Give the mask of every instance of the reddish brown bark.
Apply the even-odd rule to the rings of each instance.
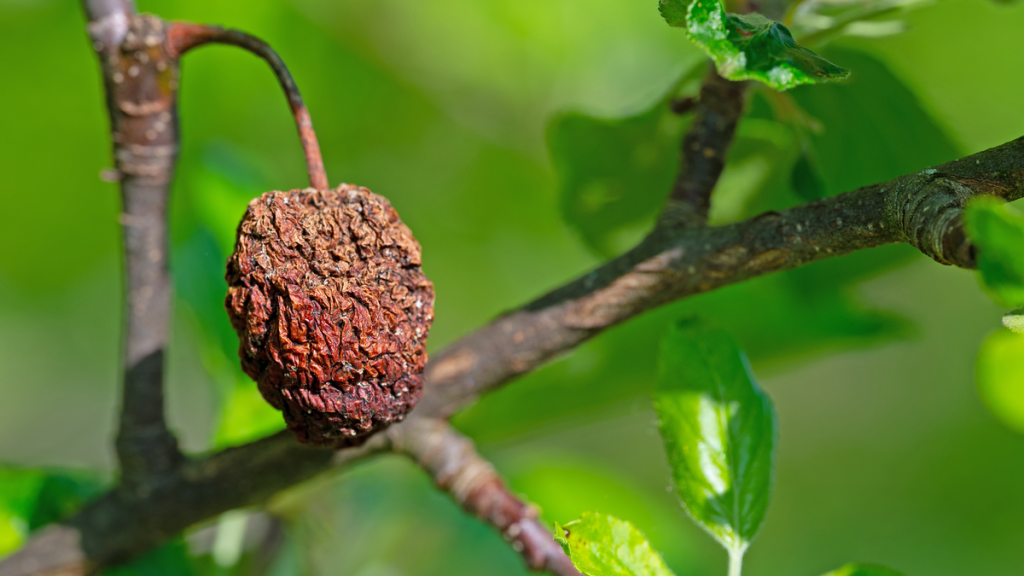
[[[444,421],[414,418],[389,433],[395,450],[407,454],[430,474],[439,488],[446,492],[465,509],[499,531],[523,557],[530,569],[549,572],[561,576],[576,576],[580,574],[546,527],[539,521],[537,509],[510,492],[491,464],[475,451],[472,441],[460,434]]]

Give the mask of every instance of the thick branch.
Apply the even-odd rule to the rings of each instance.
[[[126,244],[129,254],[129,292],[140,297],[130,301],[129,337],[126,356],[130,368],[140,368],[132,385],[126,382],[125,408],[139,404],[121,430],[119,448],[126,477],[147,475],[160,481],[122,485],[97,500],[65,524],[45,529],[23,550],[0,563],[0,576],[52,573],[82,574],[143,552],[193,524],[234,508],[257,504],[276,492],[333,466],[393,447],[414,456],[461,504],[501,530],[525,556],[530,566],[568,575],[576,573],[527,505],[508,493],[490,466],[472,451],[471,443],[435,419],[446,417],[479,396],[614,325],[661,304],[758,276],[885,243],[908,242],[941,263],[974,267],[974,251],[962,229],[962,209],[970,196],[988,194],[1011,200],[1024,196],[1024,138],[937,168],[729,226],[681,228],[675,224],[702,223],[743,103],[742,88],[713,77],[706,81],[695,125],[684,144],[683,172],[657,229],[634,250],[462,339],[438,355],[428,365],[426,394],[413,418],[369,439],[364,446],[333,452],[302,447],[286,433],[173,467],[177,449],[163,422],[159,381],[165,330],[153,330],[152,318],[166,322],[167,309],[151,303],[167,300],[164,205],[176,148],[174,93],[177,76],[176,57],[187,45],[165,49],[163,24],[156,18],[135,16],[123,0],[85,0],[95,47],[101,54],[125,204]],[[133,284],[133,245],[139,252],[138,284]],[[136,449],[148,443],[157,448],[154,459]],[[147,68],[146,64],[165,74],[158,86]],[[166,434],[165,443],[148,433],[156,426]],[[158,393],[152,403],[141,402],[153,389]]]
[[[115,165],[121,184],[123,211],[120,218],[124,233],[127,306],[124,342],[124,377],[121,416],[117,439],[117,450],[125,485],[135,485],[176,465],[180,458],[176,440],[168,430],[164,417],[163,384],[164,352],[167,342],[171,294],[167,252],[166,206],[178,147],[176,102],[177,60],[166,52],[164,23],[155,17],[136,15],[133,3],[123,0],[86,0],[85,7],[90,20],[88,28],[101,63],[106,90]]]
[[[1024,142],[1022,138],[999,147],[925,171],[788,210],[764,214],[746,222],[721,227],[680,230],[658,229],[633,251],[466,336],[432,358],[427,370],[427,389],[414,414],[417,419],[446,417],[485,393],[536,367],[609,327],[666,302],[777,271],[887,243],[908,242],[940,262],[972,267],[974,250],[965,242],[960,220],[963,205],[973,195],[986,194],[1010,200],[1024,197]],[[365,446],[333,452],[302,447],[284,434],[188,463],[167,482],[141,501],[124,502],[115,490],[86,508],[67,523],[77,529],[74,537],[55,538],[65,546],[74,546],[78,533],[91,566],[104,565],[141,552],[190,525],[237,507],[258,503],[276,491],[303,480],[340,462],[346,462],[386,448],[387,440],[413,419],[371,438]],[[0,564],[0,576],[19,576],[44,572],[13,570],[32,557],[29,547]],[[60,549],[66,558],[77,552]]]
[[[419,418],[411,418],[400,427],[388,431],[395,450],[407,454],[431,475],[438,487],[446,492],[465,509],[498,530],[524,558],[529,568],[536,571],[544,570],[560,576],[576,576],[580,574],[548,530],[537,518],[537,510],[517,497],[508,490],[492,465],[475,451],[472,441],[459,433],[445,421]]]
[[[908,242],[941,263],[973,268],[975,251],[965,239],[961,218],[963,205],[974,194],[988,194],[1010,200],[1024,196],[1024,137],[1012,142],[945,165],[783,211],[766,213],[745,222],[719,227],[690,229],[658,228],[635,249],[514,312],[493,321],[433,356],[427,368],[427,387],[416,414],[439,418],[448,416],[486,392],[538,367],[549,359],[571,349],[605,329],[662,304],[767,274],[889,243]]]
[[[156,546],[192,525],[230,510],[263,503],[272,495],[324,471],[376,453],[388,447],[388,438],[383,435],[374,436],[362,446],[338,452],[308,447],[297,443],[290,431],[281,433],[240,447],[227,449],[205,457],[187,460],[145,494],[129,493],[118,487],[88,505],[65,525],[45,529],[41,535],[55,530],[61,538],[50,537],[56,544],[37,537],[24,548],[0,563],[0,576],[23,576],[49,574],[41,565],[55,555],[78,560],[77,564],[65,560],[63,574],[82,574],[131,558]],[[72,545],[78,556],[68,550]]]
[[[681,165],[661,221],[667,226],[683,225],[698,226],[706,223],[710,206],[711,195],[725,165],[726,156],[733,139],[737,124],[744,112],[747,84],[743,82],[732,82],[721,77],[712,65],[702,85],[692,125],[683,140],[681,150]]]

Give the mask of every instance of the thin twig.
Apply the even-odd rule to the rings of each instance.
[[[725,166],[727,152],[733,140],[736,128],[744,110],[747,87],[746,82],[732,82],[721,77],[711,65],[702,85],[692,125],[682,140],[680,169],[662,216],[662,225],[674,227],[681,226],[702,226],[707,222],[711,195]]]
[[[305,155],[310,184],[314,189],[327,190],[329,186],[317,138],[312,125],[312,120],[294,80],[286,65],[277,53],[265,41],[241,31],[214,26],[195,24],[183,22],[175,22],[170,25],[168,41],[171,52],[179,56],[194,48],[211,43],[232,45],[251,52],[267,62],[273,71],[289,102],[296,124]]]
[[[124,484],[140,486],[149,478],[173,468],[181,459],[176,440],[168,429],[164,415],[163,374],[170,313],[171,287],[168,269],[166,208],[178,147],[176,100],[178,60],[166,52],[163,22],[154,17],[136,15],[133,3],[123,0],[87,0],[85,4],[93,46],[100,60],[106,88],[116,172],[121,184],[127,306],[124,342],[124,377],[120,423],[116,443]]]
[[[475,451],[472,441],[459,433],[445,421],[419,418],[411,418],[401,426],[390,430],[388,434],[396,451],[406,454],[421,466],[434,480],[437,486],[448,494],[461,506],[498,530],[522,556],[531,570],[546,571],[559,576],[581,576],[548,529],[537,519],[537,510],[510,492],[492,465]]]

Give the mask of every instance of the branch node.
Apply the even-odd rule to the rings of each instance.
[[[890,198],[890,217],[906,241],[941,264],[957,266],[970,269],[976,267],[975,250],[967,238],[963,226],[963,210],[968,200],[979,192],[954,175],[940,173],[932,168],[907,177],[892,190]]]

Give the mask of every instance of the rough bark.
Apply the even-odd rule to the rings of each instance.
[[[363,446],[335,451],[301,446],[287,432],[200,458],[182,459],[168,434],[151,432],[163,427],[162,400],[158,393],[166,325],[167,275],[162,211],[176,147],[172,94],[153,89],[152,83],[128,82],[143,72],[176,81],[176,56],[199,41],[154,45],[151,38],[164,32],[163,23],[152,17],[135,15],[132,3],[121,0],[85,0],[95,48],[102,55],[118,165],[125,194],[130,307],[128,352],[128,370],[140,370],[125,387],[125,420],[118,443],[127,480],[134,476],[146,482],[123,482],[62,525],[43,530],[23,550],[0,563],[0,576],[39,574],[81,574],[137,555],[193,524],[234,508],[258,504],[278,491],[328,469],[385,450],[398,450],[415,458],[456,501],[500,530],[522,553],[531,567],[563,574],[574,574],[552,547],[549,537],[526,504],[509,494],[492,468],[474,452],[471,443],[440,421],[485,394],[613,326],[664,303],[778,271],[889,243],[908,242],[940,263],[972,268],[976,255],[962,228],[963,207],[971,197],[982,194],[1013,200],[1024,196],[1024,139],[910,175],[727,226],[703,227],[707,205],[743,106],[743,87],[711,76],[706,80],[694,126],[683,142],[683,171],[658,226],[640,245],[620,257],[473,332],[435,356],[428,362],[425,395],[410,419],[373,436]],[[226,31],[200,26],[187,34],[216,36]],[[155,213],[161,215],[157,233],[145,226]],[[149,443],[159,449],[152,455],[137,449]]]
[[[538,520],[538,510],[510,492],[491,464],[475,451],[472,441],[460,434],[444,420],[412,418],[400,428],[388,432],[394,450],[406,454],[421,466],[434,480],[438,488],[446,492],[462,507],[499,531],[515,550],[521,554],[530,570],[543,570],[559,576],[580,576],[571,561],[554,539],[550,531]]]
[[[175,437],[169,432],[164,417],[163,384],[164,352],[167,342],[171,302],[171,284],[168,268],[166,207],[178,149],[176,100],[179,62],[166,51],[164,23],[159,18],[136,14],[132,1],[90,0],[85,3],[93,46],[100,60],[105,85],[116,173],[121,185],[123,212],[119,218],[123,228],[127,305],[124,341],[122,407],[116,445],[124,485],[137,485],[176,466],[181,457]]]
[[[712,228],[658,228],[635,249],[514,312],[493,321],[433,356],[427,368],[427,389],[416,413],[439,417],[449,416],[483,393],[501,385],[576,346],[605,329],[669,301],[695,295],[772,272],[781,271],[879,245],[906,241],[940,263],[974,268],[974,250],[963,234],[962,209],[971,196],[985,194],[1011,200],[1024,196],[1024,137],[992,149],[927,170],[786,210],[766,213],[744,222]]]
[[[612,326],[663,303],[766,274],[884,244],[907,241],[940,262],[972,267],[970,243],[964,243],[959,215],[970,196],[984,194],[1012,200],[1024,197],[1024,142],[1023,138],[948,164],[780,212],[767,213],[745,222],[721,227],[690,229],[658,229],[635,250],[464,337],[433,357],[428,364],[426,391],[413,415],[417,418],[444,418],[481,396]],[[273,493],[335,466],[387,448],[383,435],[373,436],[365,447],[334,452],[304,447],[281,434],[185,464],[154,492],[129,504],[114,490],[68,522],[80,530],[84,553],[97,564],[107,564],[143,551],[192,524],[237,507],[256,504]],[[8,569],[13,560],[0,564],[0,576],[31,574]],[[406,422],[388,430],[399,434]]]
[[[662,216],[663,225],[676,225],[699,226],[706,224],[712,192],[724,168],[727,154],[733,140],[737,125],[744,112],[747,83],[730,81],[721,77],[712,65],[701,87],[699,98],[694,107],[694,117],[692,125],[682,141],[680,169]]]

